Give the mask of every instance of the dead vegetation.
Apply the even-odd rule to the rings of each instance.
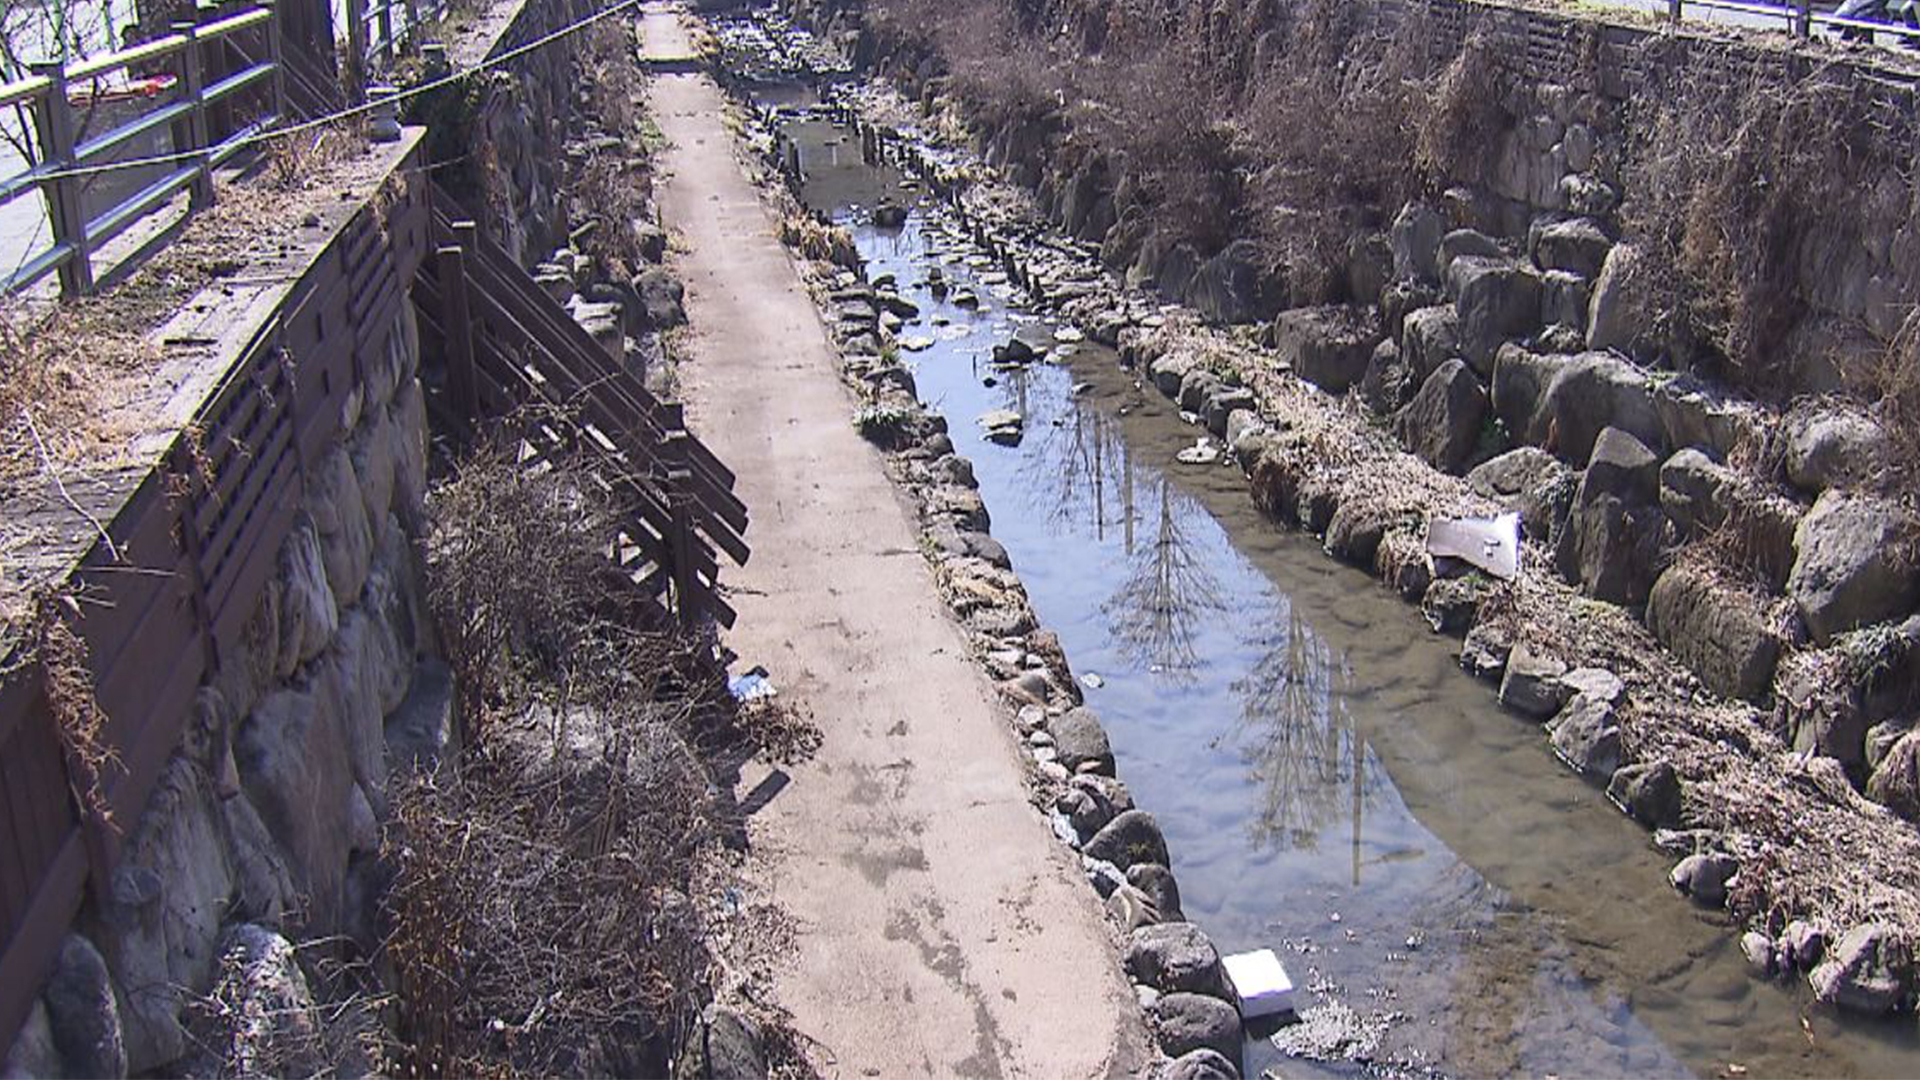
[[[1150,232],[1166,247],[1188,244],[1204,259],[1236,240],[1254,241],[1264,273],[1289,306],[1344,299],[1349,241],[1378,228],[1406,199],[1434,189],[1461,168],[1479,168],[1488,140],[1511,122],[1501,68],[1477,38],[1459,56],[1435,51],[1423,14],[1389,25],[1371,8],[1323,0],[1204,9],[1199,6],[1055,4],[1038,11],[996,0],[934,5],[928,0],[885,0],[871,18],[881,37],[908,52],[937,56],[955,93],[983,132],[1021,131],[1020,143],[1052,143],[1069,171],[1097,162],[1106,165],[1114,186],[1114,209],[1135,251]]]
[[[728,865],[722,842],[731,828],[732,771],[749,756],[788,762],[810,755],[818,738],[809,722],[763,704],[743,710],[728,691],[711,636],[653,625],[610,561],[613,518],[590,478],[565,467],[524,465],[510,440],[483,448],[434,493],[429,550],[430,603],[457,676],[466,740],[459,761],[398,790],[388,853],[396,868],[386,955],[396,976],[408,1065],[418,1075],[664,1075],[721,978],[705,924]],[[778,1016],[756,1017],[777,1033]]]
[[[634,58],[636,46],[633,25],[621,20],[606,20],[587,31],[581,58],[584,98],[582,110],[606,137],[594,139],[580,160],[571,163],[566,189],[572,194],[572,216],[583,247],[605,274],[625,282],[645,267],[632,223],[653,220],[651,160],[658,136],[644,105],[644,78]]]
[[[1892,106],[1847,69],[1825,65],[1797,77],[1776,66],[1742,65],[1697,43],[1688,62],[1677,66],[1668,88],[1637,96],[1628,127],[1638,142],[1629,156],[1626,226],[1646,254],[1661,324],[1653,329],[1682,359],[1721,360],[1729,377],[1754,392],[1778,396],[1810,382],[1805,367],[1833,366],[1835,389],[1870,391],[1868,375],[1852,358],[1873,352],[1865,328],[1821,316],[1802,287],[1837,288],[1878,223],[1862,212],[1899,204],[1911,185],[1911,137]]]
[[[343,190],[364,190],[374,177],[364,139],[349,124],[274,142],[248,176],[218,180],[215,206],[188,218],[175,238],[122,281],[94,296],[60,301],[10,296],[0,307],[0,506],[45,491],[79,490],[79,481],[111,470],[150,464],[133,460],[134,437],[152,427],[153,417],[135,405],[166,391],[152,383],[165,358],[155,333],[197,293],[220,280],[238,276],[256,255],[275,253],[301,219],[339,202]],[[24,618],[30,593],[41,582],[12,564],[39,567],[25,555],[47,539],[38,532],[45,518],[18,512],[0,516],[0,567],[0,627]]]

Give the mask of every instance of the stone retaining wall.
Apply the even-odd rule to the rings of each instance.
[[[387,351],[367,364],[367,379],[347,398],[342,439],[327,450],[237,649],[199,692],[186,735],[129,836],[108,897],[89,897],[44,994],[6,1060],[9,1074],[102,1076],[179,1069],[194,1050],[183,1025],[191,996],[209,990],[224,934],[244,923],[293,939],[338,938],[327,950],[345,956],[370,954],[378,940],[375,905],[382,886],[377,868],[390,756],[437,749],[443,736],[448,689],[444,668],[417,669],[434,648],[423,604],[418,544],[424,525],[427,419],[417,372],[420,341],[410,305],[402,305]]]

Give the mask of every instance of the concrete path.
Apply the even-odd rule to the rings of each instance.
[[[771,869],[773,897],[800,923],[793,963],[778,976],[779,997],[801,1031],[819,1042],[828,1075],[1062,1078],[1136,1074],[1146,1056],[1138,1009],[1117,964],[1110,932],[1072,857],[1025,801],[1022,766],[1012,734],[940,601],[908,515],[874,452],[851,428],[852,398],[840,383],[826,333],[735,154],[718,89],[704,74],[658,74],[650,92],[657,121],[671,144],[663,163],[662,214],[688,251],[677,257],[694,334],[680,372],[695,430],[736,471],[751,513],[751,564],[724,572],[741,618],[726,640],[748,663],[765,664],[784,697],[808,710],[825,733],[824,748],[750,824],[750,840]],[[667,7],[649,7],[642,23],[648,58],[668,61],[688,50],[683,28]]]

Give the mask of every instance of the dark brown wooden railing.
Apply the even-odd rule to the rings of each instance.
[[[719,555],[744,564],[750,551],[744,541],[748,509],[733,492],[734,475],[687,429],[681,407],[655,398],[637,375],[612,356],[498,246],[481,236],[446,192],[436,193],[435,254],[414,287],[424,336],[439,343],[447,362],[447,413],[455,424],[504,417],[529,404],[547,405],[560,421],[527,425],[517,434],[531,445],[535,461],[557,454],[585,462],[613,496],[624,514],[623,568],[648,595],[668,601],[683,622],[710,618],[730,627],[736,614],[718,589]]]

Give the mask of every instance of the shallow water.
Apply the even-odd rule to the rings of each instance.
[[[923,399],[946,415],[957,451],[971,459],[994,525],[1044,624],[1057,631],[1077,674],[1102,680],[1085,694],[1110,731],[1121,776],[1166,832],[1187,913],[1226,951],[1273,946],[1302,990],[1301,1005],[1336,999],[1385,1026],[1370,1071],[1562,1075],[1920,1075],[1912,1025],[1843,1024],[1810,1009],[1805,991],[1750,980],[1725,914],[1696,910],[1665,885],[1668,860],[1594,788],[1556,762],[1539,727],[1499,710],[1488,687],[1459,671],[1454,641],[1429,634],[1417,614],[1368,576],[1330,560],[1312,539],[1261,519],[1233,467],[1176,464],[1174,454],[1203,434],[1103,348],[1082,344],[1022,370],[992,370],[990,347],[1015,333],[1045,345],[1053,327],[1021,313],[1011,289],[965,263],[974,250],[927,205],[900,231],[872,229],[859,212],[884,197],[913,202],[897,173],[861,165],[857,140],[821,119],[785,125],[801,148],[808,204],[851,224],[872,276],[893,273],[923,316],[901,333],[937,339],[927,351],[906,354]],[[1278,1065],[1289,1075],[1350,1075],[1363,1067],[1286,1059],[1258,1030],[1248,1035],[1247,1074]],[[1014,448],[987,443],[975,418],[998,407],[1022,412],[1027,434]],[[921,283],[930,264],[986,301],[978,312],[937,301]]]

